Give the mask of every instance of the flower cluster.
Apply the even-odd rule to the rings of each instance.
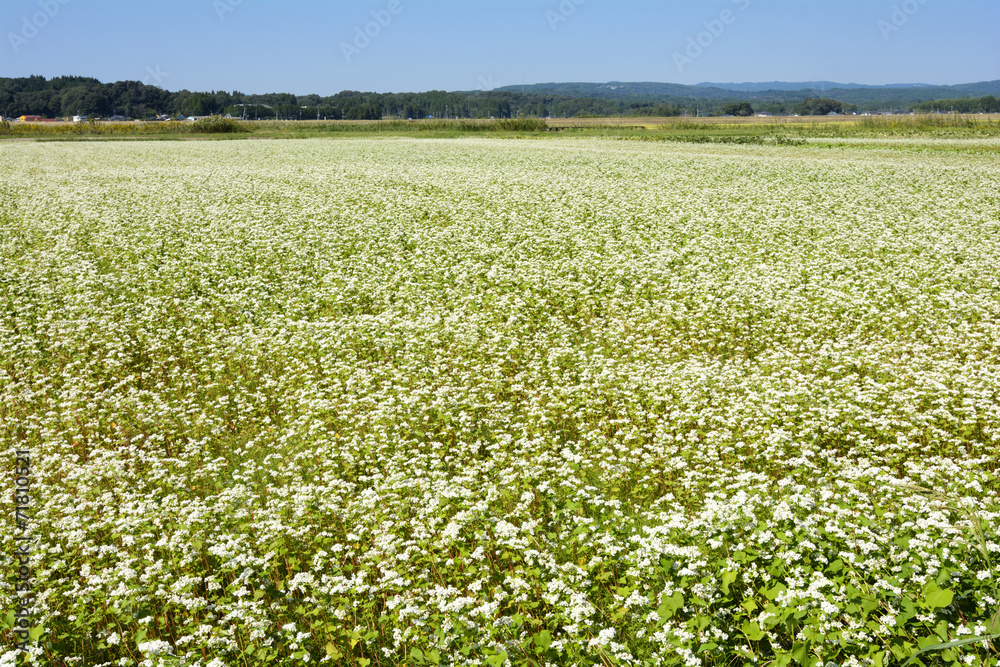
[[[42,665],[253,665],[296,660],[335,664],[727,664],[735,662],[886,665],[932,643],[983,634],[997,610],[1000,414],[1000,173],[993,153],[860,148],[666,144],[596,140],[359,140],[337,141],[15,144],[0,154],[0,449],[13,467],[15,449],[34,452],[35,611],[42,633],[31,659]],[[0,496],[0,544],[13,552],[11,494]],[[0,580],[0,607],[14,609],[14,573]],[[949,654],[997,662],[981,641]]]

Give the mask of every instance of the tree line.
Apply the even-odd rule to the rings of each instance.
[[[952,112],[961,113],[1000,113],[1000,101],[993,94],[979,98],[965,99],[945,99],[925,102],[915,105],[915,111],[929,113],[939,112],[944,113]]]
[[[670,96],[662,99],[577,97],[564,94],[506,91],[429,92],[413,93],[374,93],[346,90],[331,96],[309,95],[297,96],[289,93],[245,94],[238,91],[195,92],[184,90],[173,92],[137,81],[102,82],[91,77],[65,76],[51,78],[35,76],[20,78],[0,78],[0,115],[7,117],[26,115],[67,118],[75,115],[102,118],[118,115],[141,120],[163,115],[186,116],[229,115],[246,119],[357,120],[447,118],[471,119],[482,118],[606,117],[615,116],[651,117],[774,114],[825,115],[831,112],[848,113],[859,107],[827,98],[808,98],[803,101],[757,100],[741,101]],[[968,113],[997,111],[997,100],[991,96],[979,99],[944,100],[916,105],[919,111],[952,110]]]
[[[574,98],[567,96],[485,91],[457,92],[433,91],[418,93],[370,93],[348,90],[330,96],[310,95],[296,96],[288,93],[246,94],[236,91],[193,92],[186,90],[172,92],[137,81],[106,83],[87,77],[56,77],[48,80],[38,75],[24,78],[0,78],[0,116],[38,115],[46,117],[70,117],[76,115],[107,118],[115,114],[142,120],[160,115],[187,116],[229,115],[250,119],[289,119],[368,120],[388,118],[499,118],[592,115],[680,116],[688,110],[684,105],[673,102],[645,102]]]

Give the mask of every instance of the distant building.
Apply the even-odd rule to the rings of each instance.
[[[23,115],[18,118],[22,122],[39,122],[45,120],[42,116],[34,115]]]
[[[75,122],[85,122],[89,120],[88,117],[84,116],[76,115],[77,116],[73,116],[72,121]]]

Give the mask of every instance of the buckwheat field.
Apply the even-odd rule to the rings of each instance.
[[[963,152],[910,147],[724,146],[575,139],[480,139],[5,144],[0,149],[0,540],[1,664],[77,666],[428,665],[896,665],[997,665],[1000,543],[1000,164],[995,150]],[[31,625],[27,653],[16,647],[22,617]]]

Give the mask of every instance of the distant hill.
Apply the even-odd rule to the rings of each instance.
[[[898,84],[870,85],[851,83],[842,83],[826,81],[792,82],[771,81],[771,82],[735,83],[711,83],[707,82],[696,84],[696,87],[718,88],[727,90],[747,92],[776,91],[782,90],[787,91],[812,90],[846,89],[875,88],[924,88],[935,87],[931,84]]]
[[[733,92],[721,89],[703,88],[679,84],[652,82],[612,82],[605,83],[570,82],[566,83],[547,83],[506,86],[495,90],[502,92],[519,93],[601,99],[627,99],[658,100],[674,98],[689,98],[721,99],[731,97]]]
[[[797,102],[809,97],[829,97],[860,106],[892,105],[901,107],[934,100],[1000,95],[1000,80],[947,86],[925,84],[893,84],[874,86],[821,81],[801,82],[725,83],[705,83],[694,86],[658,82],[546,83],[498,88],[502,92],[639,102],[667,102],[680,103],[701,100],[755,100],[769,102]]]
[[[102,82],[91,77],[63,76],[49,79],[38,75],[18,78],[0,77],[0,116],[38,115],[50,118],[80,115],[102,118],[117,114],[144,120],[162,115],[205,116],[217,114],[292,120],[314,118],[358,120],[443,118],[652,117],[718,115],[732,113],[730,104],[747,102],[755,113],[786,114],[832,108],[848,112],[919,111],[928,112],[953,110],[974,113],[1000,111],[996,98],[1000,96],[1000,80],[949,86],[918,84],[867,86],[829,82],[775,82],[692,86],[661,82],[553,83],[513,86],[491,91],[431,91],[415,93],[377,93],[348,90],[332,95],[278,93],[246,95],[238,91],[171,92],[139,81]],[[823,102],[802,104],[808,98],[834,98],[840,104]],[[751,88],[747,90],[728,89],[720,86]]]
[[[973,96],[988,95],[1000,96],[1000,80],[985,82],[970,84],[963,84],[952,86],[953,89],[967,93]]]
[[[566,83],[547,83],[506,86],[495,90],[502,92],[523,93],[601,99],[662,99],[674,97],[710,97],[714,95],[720,98],[727,96],[729,92],[724,90],[701,89],[681,84],[650,82],[619,82],[597,83],[570,82]]]

